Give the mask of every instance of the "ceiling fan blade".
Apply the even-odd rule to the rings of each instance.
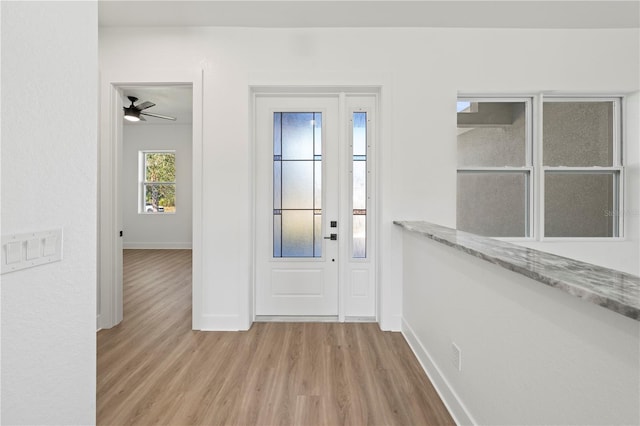
[[[144,117],[140,116],[139,115],[139,120],[142,121],[147,121]]]
[[[141,111],[142,110],[152,107],[156,105],[155,103],[148,101],[146,101],[136,106],[137,109]]]
[[[145,112],[140,112],[141,115],[145,115],[154,117],[164,119],[175,121],[176,119],[177,118],[158,114],[157,114]]]

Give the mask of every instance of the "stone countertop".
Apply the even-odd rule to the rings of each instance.
[[[558,289],[589,302],[601,306],[630,318],[640,321],[640,277],[619,271],[540,251],[493,239],[422,221],[393,221],[408,231],[423,235],[428,238],[459,250]]]

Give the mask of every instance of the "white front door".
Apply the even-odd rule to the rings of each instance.
[[[297,96],[293,95],[255,94],[255,236],[255,316],[287,316],[332,317],[339,320],[375,320],[375,214],[372,199],[375,194],[375,182],[372,178],[374,153],[376,98],[375,94],[330,94]]]
[[[301,97],[257,96],[256,101],[256,279],[256,315],[269,316],[338,316],[338,207],[339,195],[338,150],[339,134],[338,96]],[[336,223],[332,229],[332,221]]]

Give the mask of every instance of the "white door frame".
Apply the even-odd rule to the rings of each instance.
[[[121,169],[120,159],[122,154],[122,102],[120,94],[121,88],[129,86],[153,86],[179,84],[191,85],[193,89],[192,156],[193,178],[193,212],[192,247],[193,256],[192,301],[192,329],[197,330],[201,328],[202,305],[202,233],[203,225],[202,202],[202,157],[203,145],[202,132],[203,110],[202,100],[203,79],[202,70],[159,70],[155,69],[144,71],[111,70],[102,72],[101,83],[99,168],[98,249],[98,289],[99,299],[97,329],[110,328],[121,322],[123,317],[122,276],[121,256],[122,252],[122,240],[119,233],[122,229],[121,192],[118,183],[118,176]]]
[[[251,300],[252,321],[256,321],[256,265],[257,259],[256,240],[257,218],[256,182],[257,176],[255,164],[256,160],[255,156],[257,139],[255,126],[256,110],[256,96],[318,96],[332,94],[340,97],[339,108],[339,120],[340,132],[346,131],[345,116],[346,111],[344,99],[346,94],[360,94],[375,95],[378,108],[380,109],[382,85],[366,86],[357,85],[339,86],[314,86],[266,85],[250,85],[250,118],[252,145],[250,162],[252,177],[251,181],[252,203],[251,243],[252,247],[252,283],[250,296]],[[380,223],[379,204],[381,189],[378,183],[378,175],[374,172],[374,201],[371,208],[375,211],[372,225],[375,230],[375,246],[373,250],[376,254],[376,272],[380,265],[377,254],[380,240]],[[338,321],[343,322],[347,320],[359,320],[352,317],[348,317],[345,311],[344,295],[345,287],[344,273],[340,267],[339,278]],[[380,321],[379,276],[375,273],[375,317],[370,320]],[[379,170],[380,156],[374,155],[374,170]],[[376,128],[374,139],[379,143],[379,127]]]

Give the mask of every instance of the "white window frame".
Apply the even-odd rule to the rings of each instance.
[[[538,201],[539,209],[539,240],[547,242],[560,241],[600,242],[605,241],[619,241],[624,240],[624,190],[624,178],[623,131],[624,127],[623,104],[624,100],[623,96],[564,95],[560,94],[548,95],[540,94],[539,99],[539,118],[538,122],[540,130],[537,145],[539,153],[538,155],[539,181],[540,192]],[[591,166],[577,167],[555,166],[544,166],[543,161],[544,137],[542,126],[544,121],[543,110],[544,102],[613,102],[613,162],[612,166]],[[545,220],[545,190],[545,181],[547,172],[568,173],[617,173],[618,175],[615,185],[612,216],[614,221],[614,235],[610,237],[546,237],[544,228]]]
[[[457,172],[514,172],[529,170],[527,223],[528,237],[491,237],[505,241],[577,242],[601,242],[625,240],[624,207],[625,203],[624,110],[625,96],[616,94],[601,95],[556,93],[552,95],[539,94],[527,95],[488,95],[458,94],[457,102],[513,102],[530,101],[525,105],[528,123],[526,125],[526,167],[469,167],[457,168]],[[544,102],[590,102],[614,102],[613,157],[613,166],[581,167],[543,166],[543,110]],[[614,206],[613,210],[614,226],[614,237],[545,237],[544,229],[545,215],[545,175],[548,171],[566,173],[588,172],[593,173],[618,173],[618,178],[614,196]]]
[[[520,167],[514,166],[474,167],[458,167],[456,171],[456,175],[463,173],[517,173],[525,176],[527,194],[526,195],[527,205],[525,209],[527,217],[525,218],[526,228],[524,237],[492,237],[494,238],[506,241],[532,241],[535,237],[535,211],[534,207],[535,195],[536,170],[534,166],[534,132],[533,123],[535,118],[533,109],[534,103],[534,96],[488,96],[458,95],[457,102],[470,102],[472,105],[484,102],[523,102],[525,105],[525,165]]]
[[[156,149],[154,150],[139,150],[138,173],[138,213],[146,215],[167,214],[175,214],[175,212],[146,212],[145,186],[147,183],[174,185],[175,190],[176,203],[177,205],[177,175],[176,177],[176,181],[168,182],[146,182],[146,154],[163,153],[168,153],[173,154],[176,158],[176,150],[168,150]],[[177,170],[173,171],[177,174]]]

